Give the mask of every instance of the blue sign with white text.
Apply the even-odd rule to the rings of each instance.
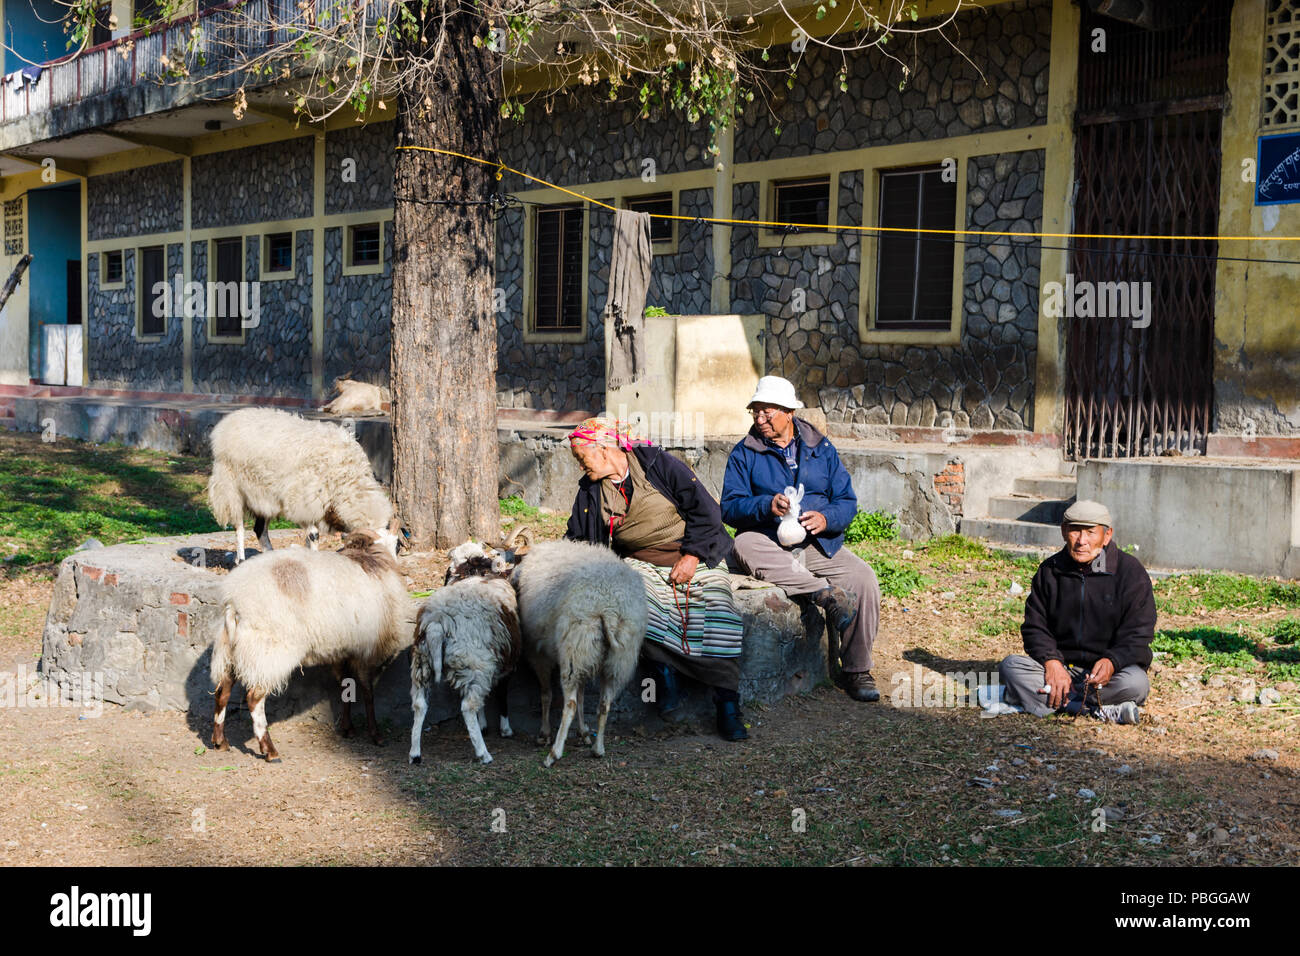
[[[1258,138],[1257,175],[1255,205],[1267,205],[1300,202],[1300,133],[1287,133]]]

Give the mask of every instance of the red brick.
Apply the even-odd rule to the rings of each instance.
[[[83,572],[88,579],[98,581],[103,574],[103,570],[98,568],[88,567],[83,567]]]
[[[170,596],[170,603],[174,605],[187,605],[190,601],[190,595],[178,592],[173,592]]]
[[[188,638],[188,614],[184,612],[178,612],[177,619],[177,630],[178,636]]]
[[[108,573],[104,575],[103,582],[106,586],[118,586],[118,575],[115,573]]]

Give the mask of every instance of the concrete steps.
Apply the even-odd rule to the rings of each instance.
[[[961,533],[969,537],[984,539],[994,546],[1055,550],[1061,546],[1060,523],[1065,511],[1075,499],[1077,484],[1073,476],[1050,474],[1016,477],[1011,495],[992,496],[989,500],[989,516],[962,519]]]

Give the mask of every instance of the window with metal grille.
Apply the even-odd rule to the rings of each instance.
[[[1262,128],[1273,129],[1300,124],[1300,0],[1269,0],[1266,17],[1264,49],[1263,87],[1260,124]]]
[[[380,227],[378,223],[350,226],[350,237],[349,266],[356,266],[377,265],[380,261]]]
[[[582,328],[583,208],[579,205],[539,209],[535,217],[533,269],[534,275],[534,329],[538,331],[577,331]]]
[[[104,269],[102,283],[107,284],[114,284],[123,282],[123,253],[119,250],[104,253]]]
[[[155,305],[160,295],[154,291],[158,283],[165,283],[165,259],[164,246],[143,247],[138,252],[140,280],[139,292],[140,306],[140,334],[146,336],[162,336],[165,332],[166,309],[159,309],[163,314],[155,315]]]
[[[830,176],[814,178],[776,182],[773,187],[773,221],[804,226],[824,226],[828,224],[830,205]],[[781,229],[773,227],[769,232],[780,233]]]
[[[213,277],[218,285],[208,299],[212,304],[212,334],[219,336],[239,336],[241,332],[241,284],[244,280],[243,267],[243,247],[244,241],[241,236],[214,240],[214,262]]]
[[[287,273],[292,271],[293,243],[292,233],[286,232],[267,235],[265,247],[265,262],[264,273]]]
[[[953,244],[949,236],[901,232],[880,232],[878,239],[875,328],[880,329],[948,329],[952,321]],[[954,229],[957,200],[956,183],[944,181],[941,166],[887,171],[880,175],[879,226],[894,229]]]
[[[671,193],[656,195],[635,197],[626,199],[626,208],[632,211],[652,214],[650,225],[651,242],[655,243],[672,241],[675,221],[670,219],[652,217],[670,216],[674,214],[673,197]]]

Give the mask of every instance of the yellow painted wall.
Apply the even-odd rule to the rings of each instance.
[[[1215,431],[1234,433],[1253,430],[1261,434],[1300,434],[1300,265],[1220,261],[1216,277],[1215,326]],[[1263,79],[1263,42],[1266,0],[1236,0],[1233,11],[1229,73],[1230,106],[1225,111],[1222,129],[1222,164],[1219,234],[1259,236],[1257,241],[1220,243],[1220,255],[1300,261],[1300,242],[1271,241],[1268,236],[1300,236],[1300,204],[1254,206],[1254,182],[1243,181],[1243,160],[1256,161]],[[1258,178],[1268,175],[1268,170],[1256,170]]]

